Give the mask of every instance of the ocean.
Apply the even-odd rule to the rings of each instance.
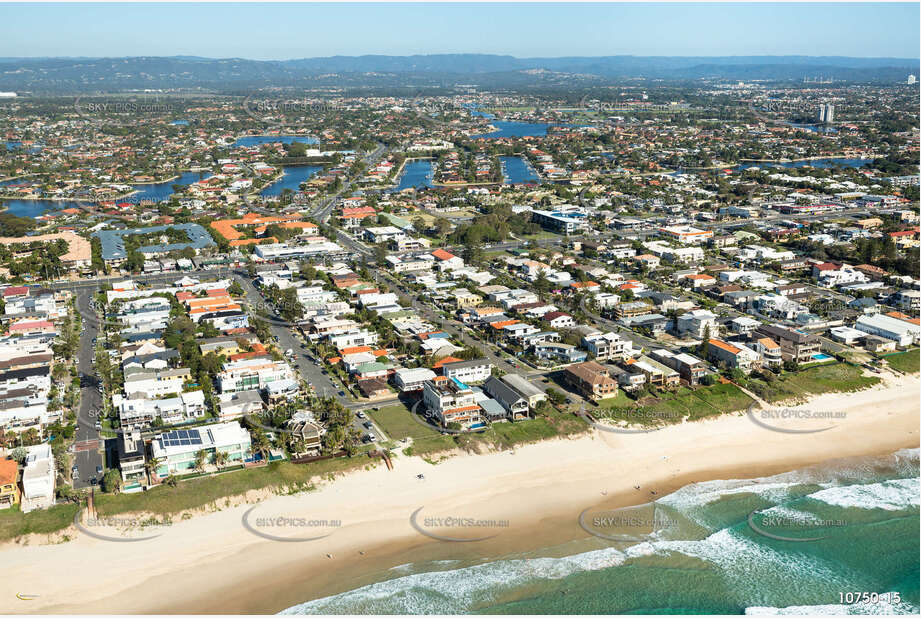
[[[282,614],[613,614],[918,614],[919,606],[919,449],[906,449],[888,456],[848,459],[764,478],[741,480],[719,480],[692,484],[637,509],[591,513],[583,517],[586,538],[532,552],[483,561],[443,561],[403,564],[380,574],[378,582],[332,596],[311,600],[285,610]],[[636,521],[645,521],[651,529],[624,533]],[[622,525],[603,529],[610,520]]]

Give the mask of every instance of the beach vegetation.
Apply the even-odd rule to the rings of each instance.
[[[879,377],[863,375],[863,368],[841,362],[813,367],[795,372],[786,371],[766,379],[764,373],[754,374],[739,382],[744,387],[749,389],[763,399],[770,403],[788,400],[802,399],[811,395],[839,392],[854,392],[868,388],[882,382]]]
[[[921,360],[921,356],[918,349],[916,349],[886,356],[885,361],[891,368],[904,373],[919,373],[919,360]]]

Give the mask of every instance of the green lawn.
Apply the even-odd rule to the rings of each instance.
[[[168,515],[218,502],[223,498],[240,495],[250,490],[287,487],[292,490],[308,488],[317,479],[371,465],[377,465],[381,460],[357,455],[351,458],[342,457],[297,465],[286,461],[272,462],[268,466],[224,473],[211,477],[202,477],[180,482],[176,487],[158,486],[146,492],[119,495],[97,494],[96,507],[100,515],[111,515],[127,512],[148,512],[161,515]]]
[[[733,384],[716,384],[712,386],[695,388],[681,387],[672,391],[658,393],[655,398],[647,397],[639,401],[634,401],[621,392],[617,397],[601,402],[597,414],[602,417],[650,426],[680,422],[684,419],[696,420],[725,413],[735,412],[746,409],[753,400]]]
[[[883,357],[884,359],[891,368],[904,373],[919,373],[919,360],[921,360],[921,355],[917,349]]]
[[[0,540],[10,539],[29,534],[49,534],[66,528],[72,524],[75,515],[80,507],[75,504],[61,504],[50,508],[35,510],[24,514],[17,506],[0,511]]]
[[[801,398],[814,394],[837,392],[853,392],[865,389],[880,382],[880,377],[863,377],[861,368],[842,363],[813,367],[796,373],[783,373],[770,383],[757,379],[751,379],[742,384],[770,403],[788,399]]]
[[[576,435],[587,431],[589,427],[588,423],[582,418],[569,414],[563,414],[551,408],[538,414],[536,418],[526,421],[493,423],[485,432],[457,436],[456,441],[461,448],[475,448],[480,445],[500,449],[507,449],[515,446],[563,436]]]
[[[421,439],[441,435],[436,429],[425,426],[413,419],[410,411],[402,403],[383,407],[379,410],[366,410],[367,414],[383,429],[387,436],[395,440],[400,440],[404,438]]]

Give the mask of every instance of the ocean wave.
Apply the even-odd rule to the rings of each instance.
[[[559,558],[542,558],[496,561],[458,569],[417,573],[369,585],[344,593],[307,602],[284,610],[282,614],[354,614],[377,613],[421,614],[451,614],[466,613],[471,607],[494,599],[496,593],[535,581],[560,579],[581,571],[593,571],[621,565],[626,555],[612,547]]]
[[[848,485],[829,488],[812,493],[808,497],[831,505],[845,508],[868,509],[881,509],[889,511],[898,511],[920,506],[921,484],[918,478],[906,478],[859,485]]]
[[[738,594],[738,600],[759,598],[765,590],[796,589],[808,590],[811,581],[835,582],[843,588],[857,576],[838,564],[831,564],[816,556],[803,553],[781,552],[732,528],[725,528],[714,533],[705,539],[692,541],[669,541],[654,543],[655,552],[664,555],[676,552],[703,561],[716,567],[732,585],[728,588]]]

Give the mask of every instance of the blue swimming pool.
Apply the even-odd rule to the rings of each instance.
[[[815,360],[829,360],[833,358],[832,356],[821,353],[811,356]]]

